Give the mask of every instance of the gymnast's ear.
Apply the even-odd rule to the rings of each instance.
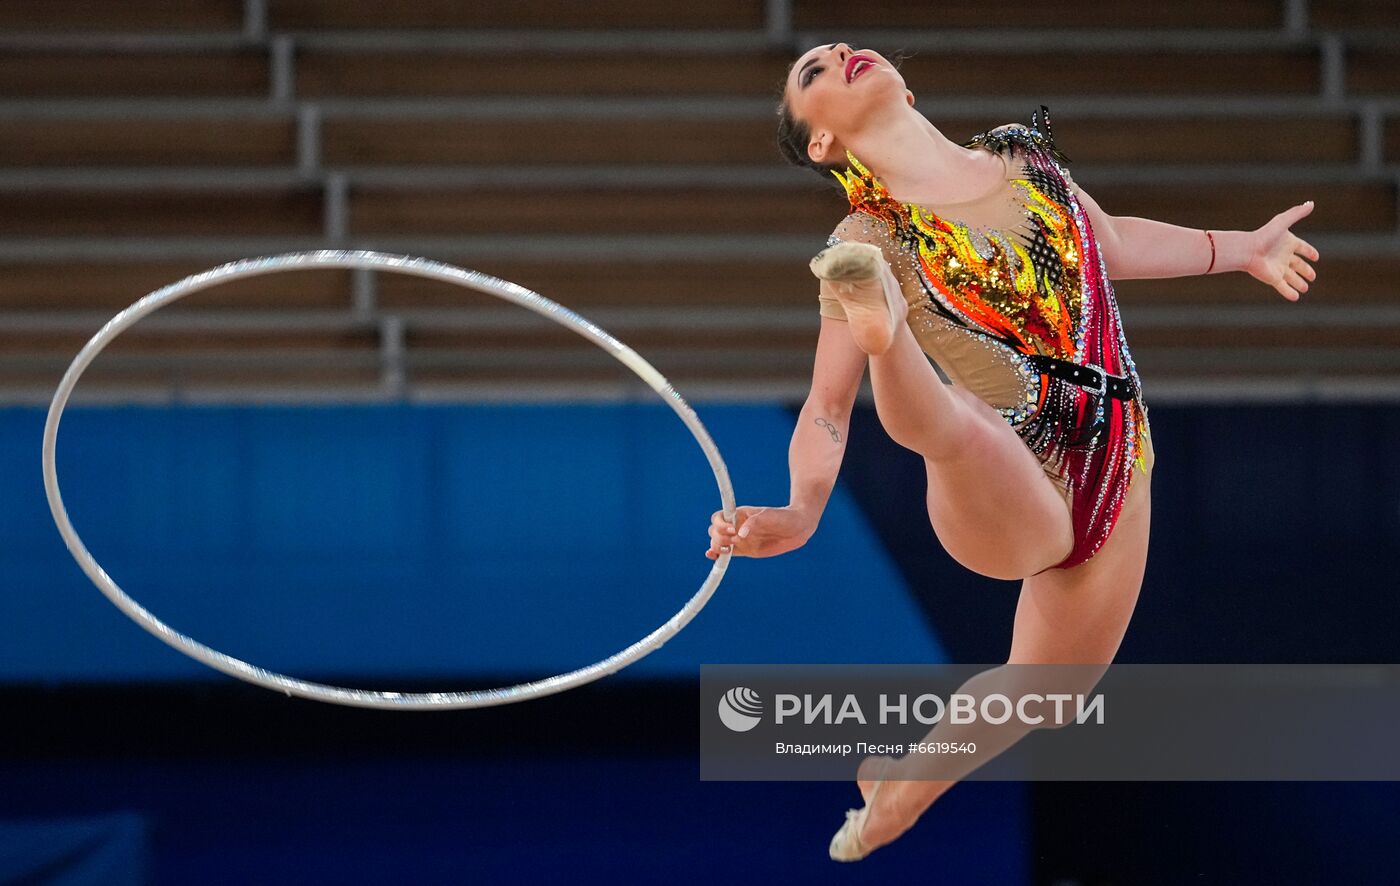
[[[813,133],[809,145],[808,155],[816,164],[824,165],[831,164],[830,155],[835,152],[835,138],[829,129]]]

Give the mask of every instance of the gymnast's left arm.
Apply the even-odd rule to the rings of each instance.
[[[1110,279],[1165,278],[1242,271],[1273,287],[1284,298],[1295,302],[1317,275],[1308,261],[1317,261],[1320,253],[1310,244],[1293,234],[1288,227],[1313,211],[1312,200],[1284,210],[1256,231],[1210,230],[1188,228],[1146,218],[1107,215],[1090,196],[1075,184],[1074,191],[1086,211]],[[1215,241],[1213,265],[1211,238]]]

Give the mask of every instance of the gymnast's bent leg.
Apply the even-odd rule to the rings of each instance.
[[[962,388],[943,384],[906,322],[900,321],[886,350],[868,355],[877,413],[885,430],[897,443],[924,456],[928,486],[928,509],[933,530],[948,554],[967,568],[993,578],[1019,580],[1064,559],[1073,546],[1073,526],[1064,500],[1034,455],[997,411]],[[825,293],[846,305],[860,300],[885,302],[878,288],[898,286],[891,272],[862,279],[820,282]],[[846,311],[853,321],[860,319],[850,308]]]

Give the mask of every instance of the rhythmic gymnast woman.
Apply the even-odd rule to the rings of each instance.
[[[836,43],[807,50],[788,70],[779,107],[778,145],[789,161],[840,181],[851,207],[810,265],[819,285],[820,324],[812,386],[790,443],[791,493],[787,507],[739,507],[733,524],[713,514],[707,556],[771,557],[803,546],[816,529],[842,463],[850,414],[868,361],[878,418],[893,440],[925,457],[928,517],[940,543],[957,562],[989,578],[1022,580],[1007,664],[1109,664],[1118,650],[1139,593],[1148,547],[1153,450],[1141,387],[1124,337],[1110,280],[1246,271],[1292,302],[1308,289],[1319,253],[1288,229],[1312,210],[1312,201],[1291,207],[1255,231],[1203,231],[1142,218],[1109,216],[1073,181],[1043,105],[1027,125],[1005,124],[956,144],[920,113],[896,65],[879,53]],[[956,779],[896,779],[897,761],[870,756],[856,775],[865,806],[851,812],[829,846],[833,859],[854,861],[903,834]],[[958,727],[940,721],[926,740],[958,740]],[[986,749],[993,755],[1023,736],[1004,731]],[[953,383],[944,384],[927,358],[932,358]],[[959,691],[975,692],[979,674]]]

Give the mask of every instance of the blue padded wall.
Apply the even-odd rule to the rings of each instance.
[[[575,405],[73,408],[62,419],[57,462],[68,512],[89,548],[124,590],[173,627],[232,655],[300,676],[443,677],[553,673],[584,666],[618,651],[663,624],[699,589],[713,563],[705,557],[709,516],[721,506],[717,485],[700,448],[668,406],[661,404]],[[693,675],[701,662],[942,661],[943,651],[876,536],[840,484],[810,545],[780,558],[736,558],[712,600],[679,636],[623,673],[653,676]],[[40,463],[43,410],[7,409],[0,419],[0,565],[8,611],[0,627],[0,681],[226,678],[187,659],[132,624],[91,585],[63,546],[44,499]],[[781,505],[788,500],[791,413],[779,405],[703,407],[697,412],[724,454],[740,504]]]

